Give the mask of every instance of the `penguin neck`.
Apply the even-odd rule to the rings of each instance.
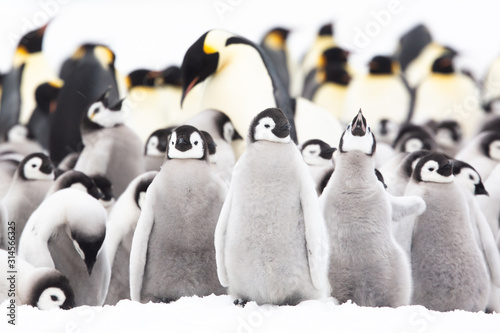
[[[377,181],[375,174],[375,162],[373,158],[360,151],[350,151],[352,152],[340,153],[335,162],[335,169],[334,174],[345,182],[345,186],[351,188],[357,188],[370,186],[373,181]]]

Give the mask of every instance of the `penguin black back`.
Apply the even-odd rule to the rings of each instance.
[[[405,71],[409,63],[413,61],[428,44],[432,42],[432,37],[427,27],[423,24],[419,24],[406,33],[400,38],[399,45],[398,59],[401,65],[402,70]]]

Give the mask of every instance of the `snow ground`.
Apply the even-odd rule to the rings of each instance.
[[[15,329],[4,321],[0,321],[0,332],[30,332],[43,333],[76,332],[80,333],[119,332],[123,331],[132,332],[215,332],[219,333],[282,332],[360,332],[409,333],[432,332],[440,333],[447,332],[479,332],[483,333],[500,331],[500,315],[459,311],[441,313],[428,310],[421,306],[405,306],[394,309],[361,307],[351,303],[336,305],[332,300],[320,301],[305,301],[296,306],[259,306],[254,302],[250,302],[243,308],[232,304],[232,299],[228,296],[213,296],[203,297],[185,297],[171,304],[141,304],[130,301],[121,301],[115,306],[93,307],[85,306],[66,311],[62,310],[43,311],[27,306],[18,307],[17,312],[18,323]],[[5,309],[6,302],[0,306]]]

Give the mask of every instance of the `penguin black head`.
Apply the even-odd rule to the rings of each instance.
[[[333,24],[332,23],[328,23],[320,27],[318,34],[318,36],[333,36],[334,32]]]
[[[114,199],[114,195],[112,189],[112,184],[108,178],[102,175],[95,175],[91,177],[93,181],[99,190],[101,194],[101,198],[98,199],[106,202],[110,202]]]
[[[487,133],[482,139],[480,143],[481,150],[485,156],[486,156],[494,160],[500,161],[500,133],[489,131],[491,132],[484,132]]]
[[[400,152],[406,152],[410,153],[419,150],[427,150],[432,151],[436,149],[437,145],[431,132],[422,126],[411,124],[409,123],[402,126],[401,127],[395,140],[394,139],[393,147]]]
[[[420,182],[445,183],[452,183],[454,178],[453,173],[453,166],[450,160],[444,155],[436,152],[432,152],[424,156],[420,159],[416,165],[412,176],[415,181]]]
[[[63,274],[56,270],[50,270],[43,268],[44,274],[38,277],[34,283],[29,298],[26,303],[34,307],[37,307],[41,310],[63,309],[67,310],[76,306],[74,292],[67,278]]]
[[[276,27],[267,32],[263,39],[262,44],[274,49],[278,50],[282,50],[285,49],[286,45],[286,41],[288,36],[291,30],[280,27]]]
[[[34,153],[25,157],[21,162],[18,167],[18,173],[21,179],[26,180],[55,180],[54,167],[49,157],[43,153]]]
[[[182,86],[181,69],[177,66],[170,66],[161,72],[161,78],[156,80],[156,85],[164,86],[165,85],[170,85],[180,87],[182,88]]]
[[[482,125],[478,133],[490,131],[495,131],[499,133],[500,133],[500,116],[495,116],[491,118],[489,117],[488,116],[488,121],[483,124]]]
[[[209,155],[209,159],[210,163],[216,163],[217,156],[216,155],[216,149],[217,145],[210,134],[207,132],[202,130],[201,132],[204,138],[206,143],[207,143],[207,147]]]
[[[202,82],[214,73],[215,73],[218,67],[219,59],[219,54],[215,48],[207,43],[206,44],[206,39],[210,31],[208,31],[201,36],[187,51],[184,57],[181,67],[181,74],[183,85],[183,90],[181,100],[181,106],[185,97],[193,87]]]
[[[352,151],[360,151],[370,156],[374,154],[376,150],[376,142],[375,138],[362,113],[361,108],[356,116],[355,116],[350,124],[348,124],[346,129],[343,133],[341,137],[339,145],[339,149],[340,153],[344,153]]]
[[[352,78],[348,72],[343,68],[340,66],[328,66],[325,70],[325,77],[324,81],[333,83],[338,84],[343,86],[347,86],[350,82]]]
[[[217,110],[218,113],[215,119],[217,126],[219,130],[219,133],[222,138],[229,143],[230,143],[235,140],[242,139],[241,135],[237,132],[229,117],[223,112]]]
[[[42,48],[42,44],[44,35],[47,25],[45,25],[40,28],[29,32],[22,37],[17,47],[23,47],[27,52],[31,54],[41,52]]]
[[[69,170],[61,174],[56,180],[57,185],[59,190],[67,188],[74,188],[79,189],[87,193],[93,197],[98,200],[103,198],[103,195],[93,180],[88,176],[82,172],[73,170]]]
[[[105,230],[101,235],[97,236],[92,236],[90,237],[80,232],[72,231],[71,236],[73,240],[74,247],[82,259],[85,263],[89,276],[91,275],[93,268],[103,244],[105,236]]]
[[[400,167],[404,175],[405,176],[409,179],[410,179],[418,161],[424,156],[428,155],[431,151],[423,150],[419,150],[411,153],[405,157],[401,163]]]
[[[435,134],[436,142],[440,145],[448,147],[452,147],[458,144],[462,139],[462,134],[460,125],[454,120],[447,120],[441,122],[436,126],[435,130]]]
[[[163,157],[167,149],[169,137],[172,133],[175,127],[170,127],[163,129],[159,129],[153,132],[149,137],[146,143],[145,150],[145,156],[154,156]]]
[[[385,56],[376,56],[372,58],[372,59],[369,63],[369,72],[370,74],[381,75],[386,75],[395,74],[398,70],[396,69],[397,65],[397,64],[391,57]]]
[[[208,155],[207,153],[208,149],[207,144],[201,132],[193,126],[188,125],[184,125],[176,128],[172,133],[169,140],[169,144],[167,148],[167,159],[189,159],[208,160]]]
[[[251,143],[258,141],[267,141],[281,143],[286,143],[290,142],[290,124],[288,120],[281,109],[277,108],[268,108],[257,115],[252,122],[249,129],[249,139]]]
[[[73,54],[71,58],[74,60],[78,60],[87,57],[91,56],[97,59],[105,68],[109,67],[114,69],[114,65],[116,58],[114,53],[109,47],[99,44],[87,43],[80,46]]]
[[[320,58],[320,67],[327,67],[331,65],[338,65],[343,66],[347,63],[350,52],[346,50],[339,47],[332,47],[327,49],[322,53],[322,54]]]
[[[129,73],[126,78],[127,84],[127,88],[129,89],[140,86],[147,87],[154,87],[156,78],[161,76],[160,72],[153,71],[145,69],[138,69]]]
[[[57,97],[62,86],[54,82],[45,82],[47,83],[40,84],[35,91],[35,99],[37,104],[41,110],[49,113],[49,114],[55,111]]]
[[[110,104],[109,99],[109,87],[98,99],[89,106],[87,110],[86,117],[84,116],[83,129],[91,129],[108,128],[118,126],[124,124],[124,114],[122,111],[122,105],[123,99],[113,104]]]
[[[152,182],[154,178],[155,177],[150,177],[152,178],[148,178],[140,179],[142,180],[138,183],[134,193],[134,200],[136,204],[139,209],[142,209],[146,194],[147,190]]]
[[[306,164],[310,165],[327,166],[332,164],[332,160],[333,154],[337,149],[332,147],[325,142],[321,140],[317,139],[313,139],[307,141],[302,144],[301,153]]]
[[[449,52],[444,55],[441,56],[434,61],[432,65],[432,71],[433,73],[446,74],[450,74],[454,73],[453,59],[457,55],[453,52]]]
[[[378,169],[374,169],[376,177],[377,177],[377,180],[381,182],[384,187],[384,189],[387,189],[388,186],[386,184],[384,178],[382,174]]]
[[[475,195],[489,195],[482,182],[481,178],[479,174],[472,166],[465,162],[458,160],[452,160],[453,166],[453,173],[457,182],[461,182]]]

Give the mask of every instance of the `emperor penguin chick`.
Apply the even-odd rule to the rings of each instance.
[[[321,140],[317,139],[309,140],[303,143],[301,147],[301,153],[305,162],[309,167],[310,172],[316,184],[316,189],[319,196],[322,192],[334,170],[333,155],[337,149],[328,145],[328,144]]]
[[[329,279],[332,289],[332,296],[343,302],[350,300],[361,306],[388,306],[395,307],[409,304],[411,295],[411,273],[408,258],[393,237],[391,230],[391,222],[396,214],[399,220],[405,215],[421,213],[425,206],[413,198],[389,196],[374,172],[375,162],[373,157],[376,147],[375,138],[360,109],[358,114],[346,128],[339,143],[339,153],[336,159],[335,170],[320,198],[330,240],[330,262]],[[407,206],[414,206],[414,211],[406,210]]]
[[[243,302],[254,301],[258,304],[294,305],[304,300],[328,297],[329,289],[327,278],[328,256],[328,240],[313,181],[299,151],[290,138],[290,125],[282,111],[276,108],[269,108],[258,114],[250,125],[246,151],[237,162],[234,169],[229,192],[218,220],[215,236],[218,275],[222,285],[228,286],[229,294]]]
[[[484,310],[488,301],[489,285],[488,275],[484,260],[475,240],[469,216],[467,200],[454,180],[452,163],[443,155],[438,153],[432,153],[421,158],[415,168],[410,182],[406,190],[406,194],[417,194],[425,200],[427,207],[425,212],[415,220],[411,248],[411,260],[414,291],[411,303],[421,305],[431,310],[442,311],[451,311],[457,309],[475,312]]]
[[[212,170],[208,162],[208,149],[204,137],[195,127],[184,125],[175,129],[170,137],[165,162],[148,189],[132,242],[130,257],[130,291],[132,300],[143,302],[170,302],[184,296],[205,296],[213,293],[217,295],[224,294],[225,290],[217,279],[214,243],[214,233],[218,217],[227,192],[227,187]]]

